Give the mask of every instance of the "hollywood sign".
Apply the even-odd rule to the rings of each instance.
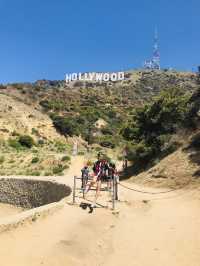
[[[105,81],[103,82],[113,81],[113,82],[117,81],[121,81],[125,79],[125,75],[124,72],[106,73],[98,73],[92,72],[94,73],[78,73],[66,74],[66,79],[65,77],[66,83],[68,83],[74,81],[91,81],[100,82]]]

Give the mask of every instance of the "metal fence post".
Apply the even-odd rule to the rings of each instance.
[[[115,210],[115,198],[116,194],[115,196],[116,191],[115,193],[116,188],[115,185],[115,176],[114,176],[112,181],[113,183],[112,188],[113,186],[113,190],[112,193],[113,191],[112,196],[112,209]]]
[[[116,175],[115,180],[115,200],[116,200],[120,199],[118,197],[118,180]]]
[[[74,180],[73,191],[73,204],[77,203],[76,202],[75,197],[76,199],[76,176],[74,176]]]

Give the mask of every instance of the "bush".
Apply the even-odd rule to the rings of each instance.
[[[28,148],[30,148],[35,144],[33,138],[31,136],[27,135],[22,135],[24,136],[20,136],[18,141],[20,142],[18,143],[22,144],[20,145]]]
[[[101,137],[99,140],[99,144],[103,147],[107,148],[111,148],[111,149],[115,148],[115,142],[113,138],[114,137],[108,136],[103,136],[105,137]]]
[[[121,133],[125,140],[131,142],[132,146],[128,155],[129,159],[139,164],[143,165],[153,161],[155,159],[160,157],[165,156],[174,151],[178,146],[176,143],[170,143],[171,136],[176,132],[178,128],[182,127],[190,109],[188,105],[189,100],[189,96],[184,95],[182,91],[176,88],[173,88],[166,91],[161,92],[159,96],[155,98],[153,102],[149,104],[147,104],[143,107],[137,108],[133,114],[133,120],[126,127],[121,130]]]
[[[44,146],[45,142],[43,139],[39,139],[38,141],[38,145],[42,146],[43,144]]]
[[[14,136],[18,136],[21,135],[14,130],[11,135]]]
[[[136,164],[143,165],[148,163],[152,158],[154,154],[154,152],[151,146],[147,146],[144,142],[140,142],[140,143],[130,146],[129,146],[128,150],[127,159],[134,162]]]
[[[106,154],[101,154],[100,158],[101,156],[101,159],[106,160],[109,162],[111,162],[111,158]]]
[[[200,150],[200,133],[195,134],[192,138],[191,137],[190,143],[188,147],[189,148],[195,149],[196,150]]]
[[[124,160],[124,156],[120,155],[117,157],[117,160],[122,161]]]
[[[27,170],[26,175],[29,176],[40,176],[40,172],[36,170]]]
[[[95,151],[97,152],[101,152],[102,150],[102,148],[100,147],[95,147]]]
[[[102,134],[105,135],[113,135],[113,130],[109,127],[105,127],[101,129]]]
[[[66,109],[66,105],[64,101],[60,100],[42,100],[40,103],[40,105],[46,109],[46,110],[61,111],[65,110]]]
[[[68,148],[67,144],[64,143],[60,141],[57,141],[55,144],[55,146],[57,150],[57,152],[66,152],[66,151]]]
[[[38,157],[34,157],[31,162],[31,163],[35,164],[33,163],[38,163],[39,162],[39,158]]]
[[[37,135],[38,137],[39,133],[38,130],[34,128],[32,128],[32,134]]]
[[[52,176],[53,175],[52,172],[46,172],[45,171],[44,176]]]
[[[113,143],[111,142],[113,141],[106,140],[102,140],[100,143],[101,146],[106,148],[110,148],[114,149],[115,148],[115,144]]]
[[[82,151],[78,152],[79,157],[80,156],[83,156],[85,153]]]
[[[21,144],[19,143],[18,139],[9,139],[8,141],[8,145],[13,148],[17,150],[22,150],[23,148]]]
[[[70,161],[71,160],[70,156],[63,156],[61,160],[61,161],[66,162]]]
[[[55,175],[58,174],[62,174],[64,169],[65,168],[61,165],[57,165],[59,166],[55,166],[52,171],[53,171],[54,176]]]
[[[1,156],[0,159],[0,164],[1,164],[5,161],[5,157],[3,156]]]
[[[34,176],[40,176],[42,174],[38,171],[33,171],[29,173],[31,174],[29,175]]]
[[[66,117],[59,116],[55,116],[53,119],[53,123],[56,129],[62,134],[66,136],[68,135],[72,137],[72,136],[76,135],[77,137],[80,133],[79,128],[79,126],[74,119],[73,119]]]

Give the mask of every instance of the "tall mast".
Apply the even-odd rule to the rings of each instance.
[[[158,34],[157,28],[155,28],[154,42],[153,53],[153,57],[152,61],[153,65],[153,69],[160,69],[160,55],[158,41],[159,43]]]
[[[145,61],[144,66],[145,69],[160,70],[160,59],[159,42],[158,33],[157,28],[155,28],[154,39],[153,51],[153,55],[152,59],[148,60]]]

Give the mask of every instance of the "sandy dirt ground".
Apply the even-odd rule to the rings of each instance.
[[[81,209],[78,205],[74,206],[66,203],[62,209],[48,217],[7,232],[1,234],[0,239],[0,253],[1,265],[8,266],[37,266],[41,265],[50,266],[162,266],[200,266],[200,235],[199,231],[200,225],[200,194],[198,188],[192,187],[186,190],[183,189],[166,194],[162,194],[154,195],[137,193],[120,187],[119,193],[120,201],[117,205],[118,211],[113,212],[109,209],[101,208],[96,208],[92,214],[88,214],[88,210]],[[72,176],[79,173],[83,163],[83,159],[80,157],[72,159],[72,165],[67,175],[59,178],[68,184],[73,184]],[[106,203],[108,198],[103,191],[99,201]],[[145,191],[154,191],[159,192],[159,189],[153,189],[145,187]],[[132,187],[136,187],[133,183]]]
[[[5,217],[12,215],[17,214],[23,211],[21,208],[14,207],[13,205],[5,204],[1,204],[0,202],[0,218]]]

